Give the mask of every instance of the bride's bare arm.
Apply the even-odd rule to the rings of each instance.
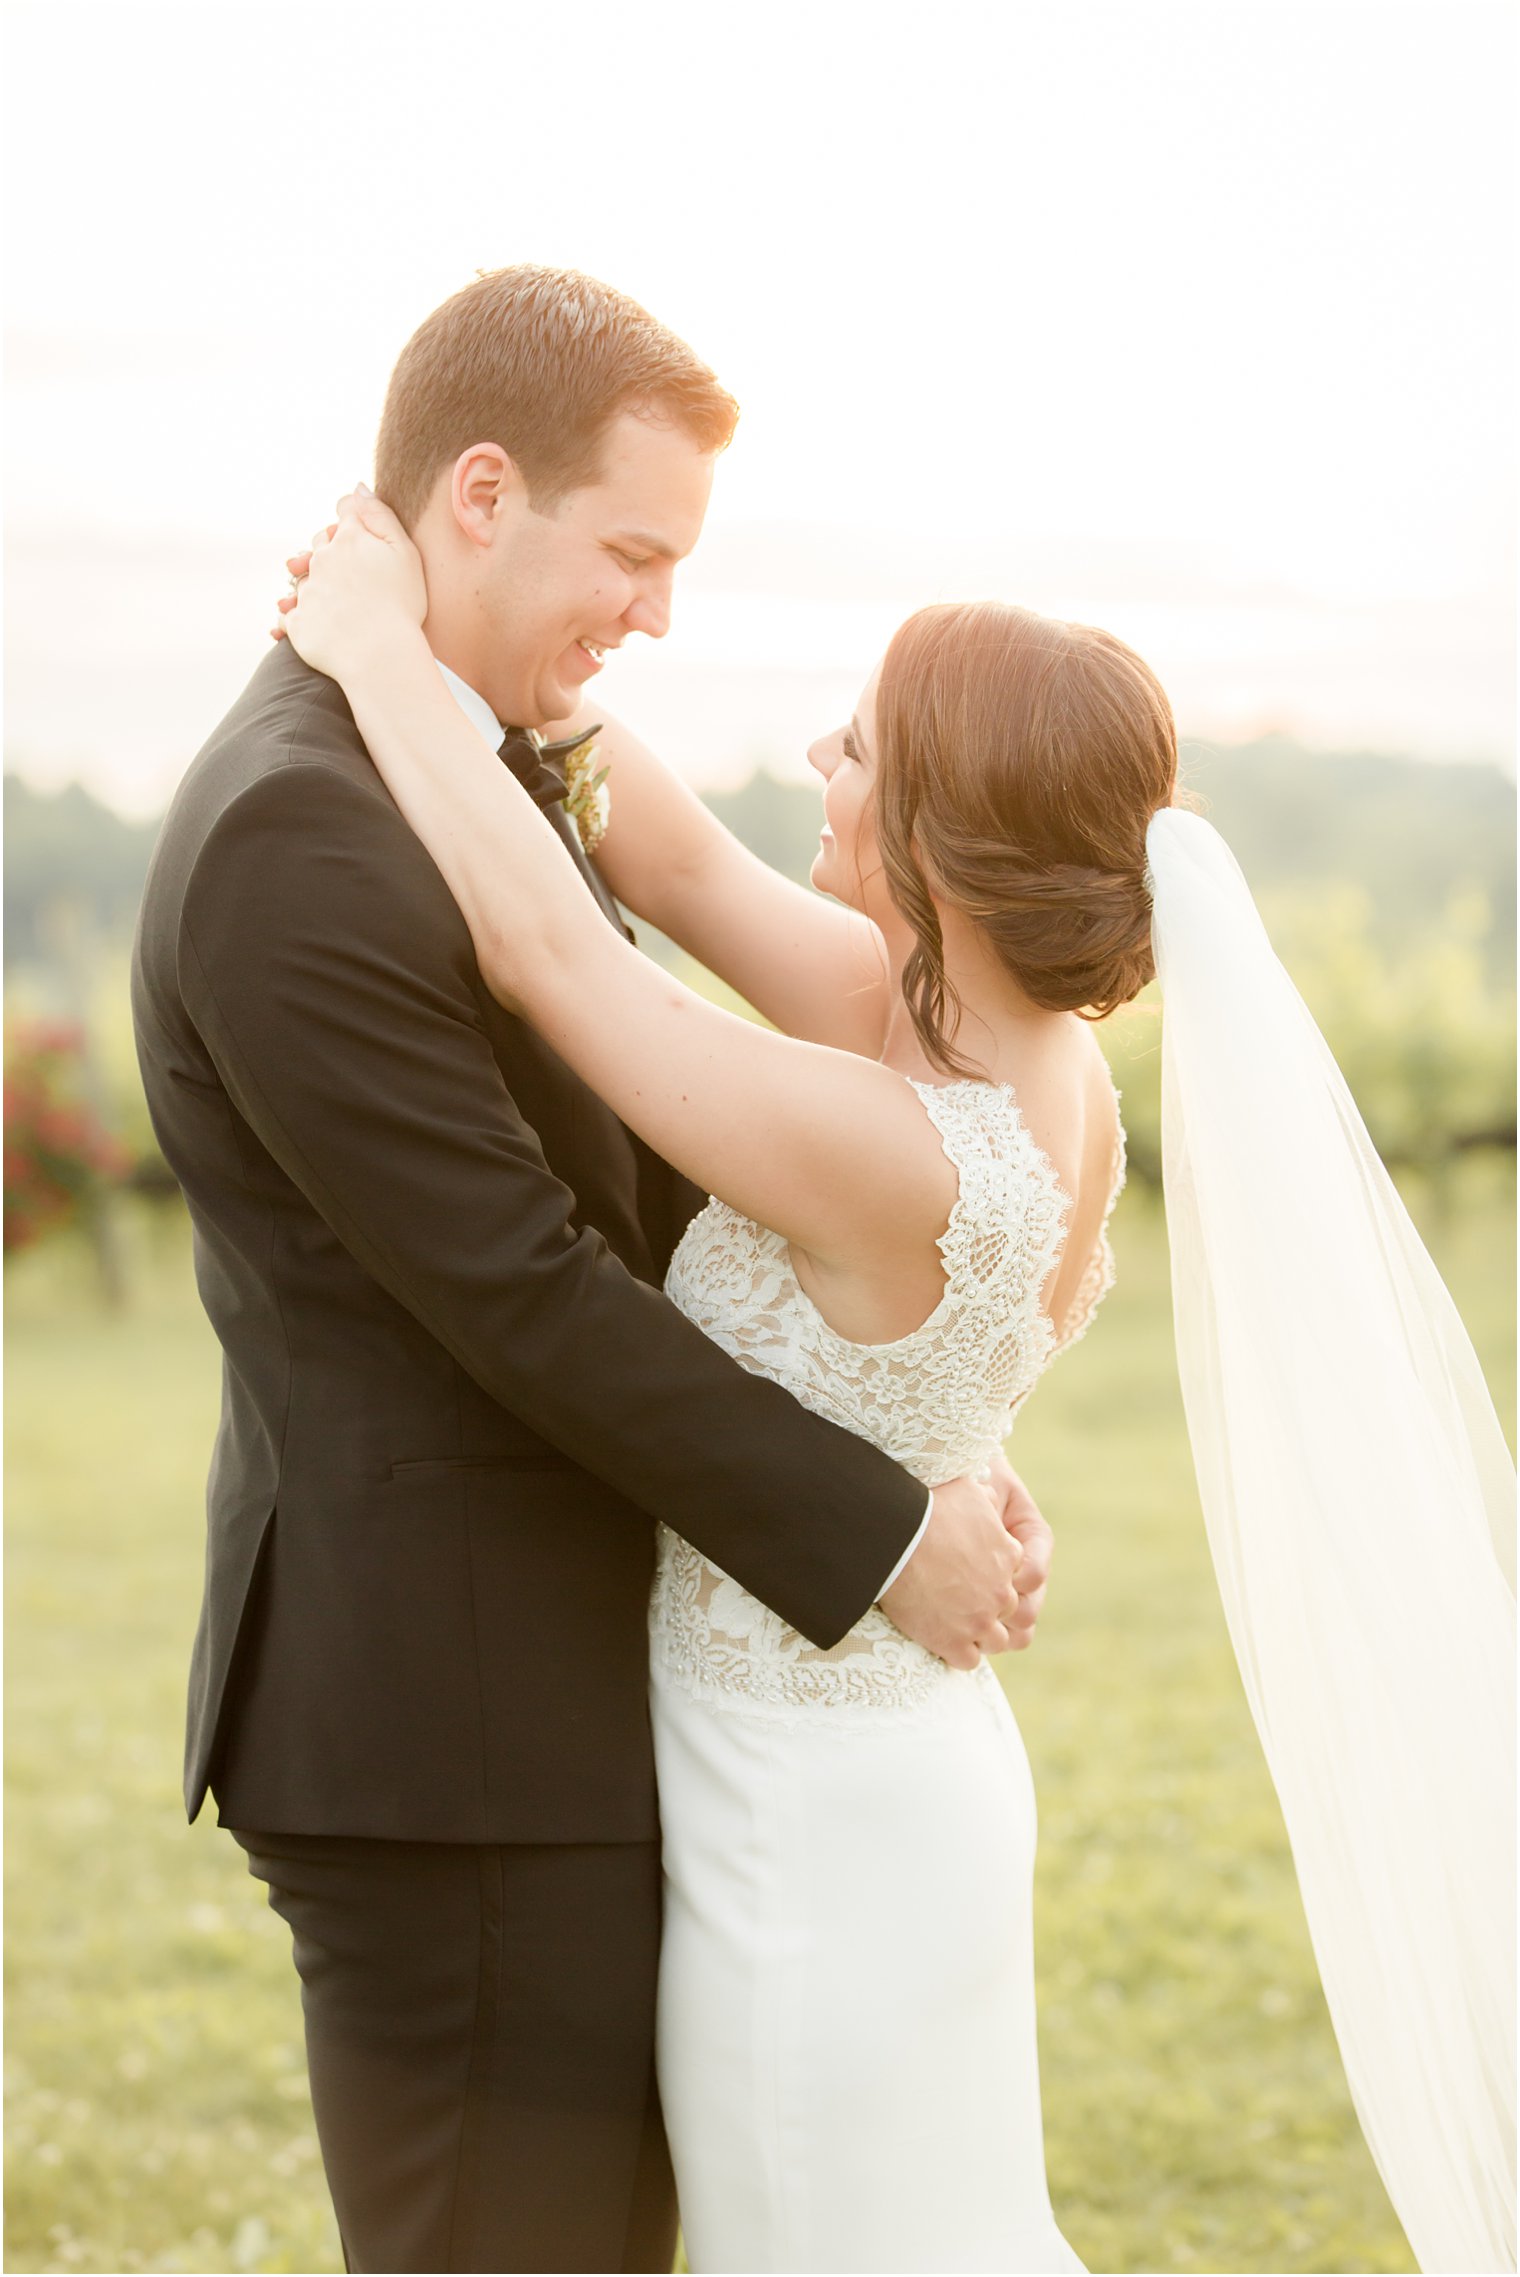
[[[835,1265],[899,1255],[916,1234],[925,1244],[945,1225],[953,1195],[953,1176],[911,1091],[901,1078],[867,1058],[771,1032],[712,1005],[662,970],[607,925],[550,825],[481,741],[443,685],[419,631],[411,645],[392,638],[344,683],[364,740],[407,819],[427,846],[467,920],[485,981],[499,1000],[523,1014],[634,1130],[692,1179],[814,1255]]]
[[[611,818],[594,860],[619,900],[679,944],[788,1035],[875,1057],[882,1046],[891,976],[881,936],[870,920],[784,877],[751,853],[633,731],[589,701],[576,718],[549,728],[554,736],[599,720],[598,763],[607,767]]]
[[[904,1261],[945,1227],[956,1180],[916,1096],[900,1076],[855,1053],[792,1039],[718,1009],[668,975],[607,924],[550,824],[482,741],[445,687],[414,616],[397,601],[411,574],[400,551],[346,513],[331,543],[318,551],[284,627],[305,660],[341,681],[368,749],[407,820],[426,845],[468,922],[485,981],[500,1001],[521,1012],[627,1123],[693,1180],[786,1237],[821,1264],[839,1269]]]

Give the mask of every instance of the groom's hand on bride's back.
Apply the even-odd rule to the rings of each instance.
[[[1000,1453],[990,1465],[990,1486],[999,1502],[1003,1524],[1020,1546],[1023,1554],[1018,1576],[1019,1603],[1010,1624],[1009,1650],[1023,1650],[1033,1642],[1035,1627],[1046,1596],[1053,1546],[1053,1534],[1031,1493]]]
[[[880,1600],[902,1632],[958,1669],[973,1669],[983,1654],[1013,1648],[1020,1639],[1020,1580],[1025,1560],[1024,1548],[1002,1514],[1005,1492],[964,1477],[934,1489],[929,1523],[911,1559]]]

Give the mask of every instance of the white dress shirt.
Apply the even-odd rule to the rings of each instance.
[[[481,695],[447,666],[438,661],[438,669],[450,691],[466,717],[487,742],[493,754],[498,752],[506,731]]]

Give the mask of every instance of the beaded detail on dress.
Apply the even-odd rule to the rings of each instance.
[[[877,1444],[927,1486],[979,1469],[991,1459],[1049,1359],[1084,1332],[1114,1276],[1106,1226],[1124,1176],[1122,1127],[1103,1233],[1058,1333],[1040,1307],[1041,1294],[1059,1258],[1069,1204],[1049,1160],[1029,1137],[1010,1086],[968,1080],[942,1085],[912,1082],[958,1175],[959,1191],[939,1246],[945,1274],[944,1292],[929,1318],[907,1335],[883,1344],[855,1344],[832,1330],[799,1284],[786,1240],[715,1198],[691,1221],[672,1259],[665,1291],[696,1325],[745,1367],[783,1384],[803,1405]],[[878,1605],[832,1649],[817,1648],[675,1534],[662,1527],[651,1615],[654,1659],[661,1674],[722,1704],[758,1713],[922,1707],[954,1672],[904,1635]]]

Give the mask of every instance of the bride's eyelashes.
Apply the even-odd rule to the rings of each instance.
[[[846,758],[859,762],[861,755],[850,729],[846,729],[843,733],[841,746],[843,754]]]

